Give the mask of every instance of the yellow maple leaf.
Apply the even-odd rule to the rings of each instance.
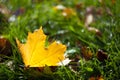
[[[66,50],[66,46],[60,43],[58,43],[55,41],[52,43],[46,48],[45,47],[46,36],[43,31],[42,28],[42,27],[36,31],[32,32],[34,33],[29,32],[28,35],[27,40],[25,44],[20,43],[20,42],[17,38],[16,40],[19,50],[22,56],[23,61],[26,67],[44,67],[45,65],[50,66],[58,66],[58,63],[64,60],[65,59],[64,54],[64,53]]]

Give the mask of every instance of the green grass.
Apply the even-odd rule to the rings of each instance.
[[[35,80],[87,80],[92,76],[97,76],[101,75],[106,80],[119,80],[120,78],[119,76],[120,72],[120,40],[120,22],[120,17],[119,6],[120,0],[116,0],[116,4],[112,4],[111,0],[105,0],[105,2],[101,3],[96,0],[69,0],[71,1],[65,0],[43,0],[45,1],[39,0],[34,0],[39,2],[33,2],[30,0],[13,1],[9,1],[5,0],[7,1],[1,2],[1,4],[5,4],[7,8],[14,12],[20,8],[22,8],[26,11],[20,14],[21,15],[16,16],[16,20],[13,22],[7,22],[3,19],[5,15],[0,15],[1,20],[2,22],[0,28],[0,35],[2,35],[7,38],[10,42],[12,47],[12,51],[11,56],[6,56],[5,54],[5,59],[4,61],[0,63],[0,80],[24,80],[28,79]],[[46,67],[43,71],[39,71],[39,70],[35,68],[25,69],[22,61],[21,56],[16,44],[15,39],[16,38],[18,38],[21,42],[25,43],[26,42],[27,34],[30,30],[32,32],[36,29],[40,28],[40,26],[42,26],[44,31],[49,37],[49,39],[54,40],[58,40],[67,45],[67,49],[69,57],[75,59],[75,55],[80,55],[79,62],[75,62],[77,69],[78,70],[74,71],[70,68],[70,65],[66,66],[62,66],[55,68],[55,71],[51,72],[50,68]],[[97,9],[101,7],[102,9],[103,7],[103,14],[95,17],[95,21],[90,25],[100,30],[102,34],[102,36],[98,36],[95,32],[91,32],[86,29],[84,25],[85,11],[85,9],[90,6],[94,6],[96,10]],[[76,15],[72,15],[68,18],[67,18],[61,15],[62,11],[54,11],[53,6],[59,5],[57,4],[61,4],[69,8],[72,8],[76,13]],[[89,47],[89,48],[93,55],[91,59],[89,60],[85,60],[82,56],[82,52],[81,47],[83,47],[84,46]],[[103,50],[107,53],[108,57],[108,59],[103,62],[99,61],[96,56],[98,49],[102,49]],[[81,3],[83,6],[77,9],[75,4],[78,4]],[[12,68],[12,69],[6,64],[10,61],[14,62],[11,64]],[[112,15],[111,15],[106,11],[106,7],[107,8],[111,11]],[[73,67],[74,66],[71,61],[71,66]],[[68,51],[71,50],[76,50],[72,52]],[[13,14],[8,15],[12,17]]]

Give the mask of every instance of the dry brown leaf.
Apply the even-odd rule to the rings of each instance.
[[[85,60],[87,60],[91,59],[93,54],[92,53],[90,49],[85,46],[81,48],[81,50],[83,58],[85,58]]]
[[[100,61],[104,61],[108,59],[108,55],[102,50],[99,49],[96,55],[98,60]]]
[[[99,76],[95,77],[93,76],[88,79],[89,80],[103,80],[105,79],[101,76]]]
[[[1,36],[0,37],[0,54],[4,55],[8,55],[6,56],[11,55],[11,45],[8,39],[4,38]]]

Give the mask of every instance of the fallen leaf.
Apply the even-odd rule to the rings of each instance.
[[[94,11],[95,11],[93,6],[89,7],[86,8],[85,21],[85,26],[87,27],[94,21],[94,17],[93,14],[94,16]]]
[[[104,51],[99,49],[97,53],[97,58],[100,62],[101,61],[107,60],[108,56]]]
[[[64,10],[66,7],[62,5],[56,5],[58,6],[54,6],[53,9],[56,10]]]
[[[81,50],[83,58],[85,58],[85,60],[88,60],[92,58],[92,53],[90,49],[85,46],[81,48]]]
[[[92,14],[88,14],[87,16],[86,14],[85,26],[89,26],[93,21],[93,15]]]
[[[62,13],[63,16],[69,18],[71,16],[76,15],[75,11],[72,10],[74,9],[69,8],[65,8]]]
[[[0,37],[0,54],[4,55],[8,55],[6,56],[11,55],[11,45],[9,41],[10,40],[8,40],[5,38],[1,36]]]
[[[64,17],[68,18],[72,16],[76,15],[76,13],[72,8],[68,8],[62,5],[58,5],[53,7],[54,11],[59,11],[57,10],[62,11],[61,13]]]
[[[28,35],[27,40],[25,44],[20,43],[20,42],[17,38],[16,40],[17,44],[23,59],[23,61],[26,67],[43,67],[47,65],[48,66],[59,66],[59,64],[57,63],[59,63],[65,59],[64,54],[64,53],[66,50],[66,46],[60,43],[58,43],[55,41],[52,43],[46,48],[45,45],[46,40],[46,36],[43,32],[42,27],[41,28],[36,31],[35,31],[32,33],[29,32]]]
[[[93,76],[88,79],[89,80],[103,80],[105,79],[101,76]]]

